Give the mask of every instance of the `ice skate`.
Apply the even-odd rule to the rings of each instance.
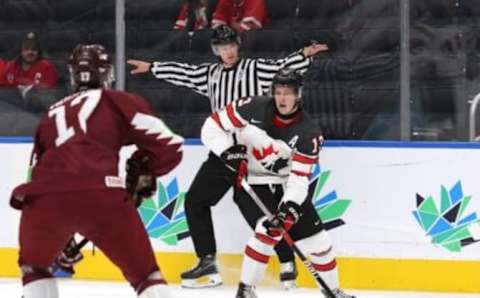
[[[294,261],[290,262],[280,263],[280,280],[283,286],[286,290],[290,290],[295,289],[297,288],[296,281],[297,275],[298,277],[298,272]]]
[[[214,255],[208,255],[199,259],[199,263],[192,269],[181,274],[181,280],[182,278],[181,286],[185,288],[206,288],[219,286],[222,284],[222,280],[220,276]]]
[[[257,296],[254,290],[254,286],[245,285],[245,284],[240,282],[238,288],[236,296],[236,298],[257,298]]]

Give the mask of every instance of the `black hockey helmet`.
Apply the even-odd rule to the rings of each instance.
[[[273,95],[275,90],[275,86],[281,85],[282,86],[286,86],[293,87],[296,91],[298,98],[301,98],[302,96],[303,76],[297,71],[291,68],[286,67],[281,69],[277,72],[273,78],[272,83],[271,93],[273,97]]]
[[[114,70],[108,54],[104,47],[102,45],[96,44],[86,45],[80,44],[75,47],[72,53],[69,60],[68,66],[72,88],[76,91],[97,88],[110,88],[114,80]]]
[[[226,25],[219,25],[213,29],[211,40],[211,42],[212,50],[215,55],[218,55],[218,52],[215,46],[228,44],[232,43],[236,43],[239,45],[241,44],[241,40],[237,33],[232,29]]]

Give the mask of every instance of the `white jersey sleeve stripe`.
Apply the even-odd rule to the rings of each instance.
[[[309,182],[308,176],[298,175],[291,173],[287,181],[284,195],[281,200],[282,202],[293,201],[299,205],[303,205],[302,204],[307,196],[308,192],[308,188]]]
[[[134,128],[138,130],[144,130],[146,135],[151,135],[155,136],[155,139],[159,140],[166,139],[170,139],[168,144],[183,144],[183,138],[175,134],[166,126],[162,120],[153,116],[146,114],[137,112],[133,118],[131,123]],[[178,148],[181,149],[181,147]]]
[[[291,171],[294,171],[302,173],[309,175],[311,173],[312,169],[312,164],[307,164],[298,162],[294,160],[292,163],[291,167]]]

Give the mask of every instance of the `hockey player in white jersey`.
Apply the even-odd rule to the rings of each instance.
[[[295,71],[287,68],[279,71],[274,77],[272,87],[272,97],[250,97],[238,100],[221,111],[214,113],[207,119],[202,128],[202,141],[211,150],[223,159],[227,166],[233,169],[231,180],[238,188],[235,194],[235,200],[248,200],[252,204],[244,204],[241,212],[255,232],[250,238],[246,246],[241,275],[236,298],[256,298],[255,287],[261,279],[270,257],[274,252],[273,247],[282,237],[283,233],[288,232],[299,248],[310,258],[313,266],[338,298],[355,298],[340,290],[336,261],[331,239],[324,229],[321,221],[311,201],[313,189],[309,189],[309,177],[313,167],[318,161],[318,156],[323,140],[320,130],[301,107],[302,76]],[[248,182],[274,216],[266,217],[245,191],[241,189],[240,182],[247,177]]]

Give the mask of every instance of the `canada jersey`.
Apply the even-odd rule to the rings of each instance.
[[[231,127],[240,128],[236,132],[238,142],[247,146],[249,171],[248,182],[254,184],[284,183],[290,174],[308,177],[311,173],[313,166],[318,162],[318,156],[323,140],[320,130],[305,111],[300,111],[290,124],[286,125],[278,120],[275,114],[274,100],[270,97],[247,97],[239,100],[228,106],[225,110],[212,117],[225,128]]]
[[[42,119],[37,129],[31,158],[32,176],[31,182],[21,185],[14,190],[14,195],[22,196],[34,194],[115,187],[123,187],[123,180],[118,177],[119,150],[125,145],[136,144],[139,148],[147,151],[151,157],[151,166],[157,176],[163,175],[175,167],[181,161],[183,139],[171,132],[161,120],[153,116],[151,109],[145,100],[130,93],[111,90],[96,89],[71,95],[52,105]]]

